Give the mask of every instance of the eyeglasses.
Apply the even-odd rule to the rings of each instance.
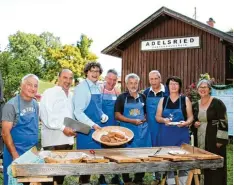
[[[169,86],[179,86],[179,83],[169,83]]]
[[[100,70],[90,70],[91,73],[100,73]]]

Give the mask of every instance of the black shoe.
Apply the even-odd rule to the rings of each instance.
[[[134,179],[133,182],[134,183],[138,185],[143,185],[143,179]]]
[[[104,175],[100,175],[99,179],[98,180],[100,185],[107,185]]]
[[[124,185],[124,184],[121,180],[119,176],[120,175],[115,175],[111,180],[111,184],[113,184]]]

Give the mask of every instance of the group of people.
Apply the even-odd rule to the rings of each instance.
[[[59,74],[58,79],[58,83],[55,87],[48,89],[43,93],[40,104],[40,109],[34,98],[38,88],[38,77],[32,74],[27,75],[22,79],[20,94],[15,96],[4,105],[2,116],[2,134],[4,142],[4,185],[8,185],[7,168],[11,162],[38,143],[38,135],[39,117],[42,123],[41,128],[41,143],[44,150],[72,150],[76,138],[76,149],[104,149],[108,147],[101,144],[92,139],[92,132],[106,126],[120,126],[125,127],[133,131],[134,137],[130,142],[122,146],[130,148],[139,147],[179,146],[183,143],[190,143],[189,127],[195,135],[195,145],[201,148],[224,157],[225,161],[224,167],[219,169],[210,169],[204,170],[200,180],[204,185],[226,185],[226,145],[228,142],[228,130],[226,112],[226,108],[221,100],[211,97],[211,83],[207,80],[203,80],[198,83],[197,88],[201,99],[192,106],[190,100],[185,96],[181,95],[182,86],[182,82],[179,77],[173,76],[167,79],[165,86],[161,83],[162,79],[159,71],[154,70],[149,73],[149,79],[150,87],[140,94],[139,87],[140,77],[132,72],[125,77],[127,91],[122,93],[116,87],[118,75],[114,69],[110,69],[107,73],[105,78],[105,82],[102,86],[98,82],[99,78],[103,71],[100,63],[92,62],[86,64],[84,71],[86,78],[75,87],[74,95],[69,91],[73,81],[73,72],[67,69],[63,69]],[[73,118],[88,125],[92,128],[89,134],[76,133],[70,128],[65,126],[64,121],[65,117]],[[134,179],[130,179],[129,174],[122,174],[122,178],[125,184],[143,184],[144,173],[136,173]],[[186,184],[187,176],[187,171],[179,171],[179,177],[181,185]],[[174,172],[167,172],[167,185],[175,184],[174,176]],[[82,175],[79,179],[80,183],[90,183],[90,175]],[[115,174],[111,181],[114,184],[121,184],[120,176]],[[161,177],[161,173],[154,173],[155,184],[159,183]],[[100,184],[106,184],[104,175],[100,175],[99,180]],[[63,183],[64,177],[55,177],[59,185]],[[180,122],[176,125],[171,125],[170,122]]]

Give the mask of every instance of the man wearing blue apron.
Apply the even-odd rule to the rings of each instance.
[[[95,130],[100,129],[102,124],[108,121],[108,116],[102,112],[102,99],[100,85],[98,84],[98,80],[103,71],[100,63],[94,62],[90,62],[85,65],[84,72],[87,78],[78,85],[76,86],[73,99],[74,111],[74,115],[76,119],[88,125],[93,128],[88,135],[83,134],[81,133],[77,134],[77,138],[76,141],[77,145],[76,149],[100,149],[101,147],[100,143],[97,142],[92,139],[92,135]],[[89,183],[90,179],[90,175],[80,176],[80,183]]]
[[[109,118],[107,122],[100,126],[117,126],[119,125],[116,120],[114,116],[114,108],[117,97],[120,93],[120,90],[116,88],[116,84],[118,79],[118,74],[116,70],[115,69],[111,69],[107,71],[107,74],[105,78],[105,82],[102,88],[102,109],[103,111]],[[111,180],[111,184],[122,184],[122,183],[118,175],[115,175]],[[102,184],[106,184],[105,178],[102,174],[99,179],[99,182]],[[110,147],[103,145],[101,146],[104,148],[110,148]]]
[[[38,88],[38,77],[32,74],[24,76],[21,83],[21,92],[13,98],[8,101],[5,105],[3,109],[2,122],[2,129],[4,144],[3,164],[4,170],[4,185],[8,185],[8,180],[7,169],[11,162],[20,156],[34,146],[36,146],[38,142],[38,126],[39,122],[38,115],[38,104],[34,98],[37,92]]]
[[[151,86],[144,91],[144,94],[146,97],[147,122],[148,122],[151,134],[151,136],[152,146],[155,147],[159,146],[158,141],[158,133],[160,129],[160,124],[156,121],[155,117],[157,110],[158,103],[161,98],[165,96],[165,89],[163,84],[161,84],[161,75],[158,70],[154,70],[149,73],[149,82]]]
[[[165,85],[161,84],[161,75],[158,70],[152,70],[149,74],[149,82],[151,86],[144,91],[144,95],[146,96],[146,103],[147,121],[149,125],[151,136],[152,145],[153,147],[157,147],[160,146],[158,142],[158,133],[160,132],[160,128],[161,124],[160,124],[156,121],[155,117],[157,110],[159,100],[166,95],[164,86]],[[159,184],[161,179],[161,173],[155,173],[154,176],[154,182],[151,183],[151,185],[154,184]]]
[[[108,121],[102,126],[117,126],[117,122],[114,116],[114,107],[117,97],[120,93],[120,89],[119,91],[116,87],[116,85],[118,77],[116,70],[112,69],[111,69],[107,71],[107,74],[105,78],[105,83],[102,88],[102,111],[109,117]]]
[[[145,117],[146,111],[146,99],[144,95],[139,93],[138,92],[138,87],[140,78],[136,75],[136,74],[132,73],[125,77],[125,81],[128,91],[123,93],[119,95],[116,101],[115,108],[115,118],[120,121],[120,126],[126,127],[127,128],[133,131],[134,135],[134,138],[125,146],[129,148],[142,147],[151,147],[152,145],[150,133],[149,129],[148,124]],[[144,175],[144,173],[137,173],[139,174],[135,174],[135,177],[133,181],[135,183],[142,183]],[[125,183],[127,183],[131,182],[131,179],[129,178],[129,174],[123,174],[123,179]]]

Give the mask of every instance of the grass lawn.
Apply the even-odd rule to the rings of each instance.
[[[227,173],[228,181],[228,185],[233,185],[233,144],[229,144],[227,147]]]
[[[40,79],[39,83],[39,87],[38,91],[41,95],[47,88],[50,88],[54,86],[55,86],[55,84],[51,82],[48,82],[42,81]]]

